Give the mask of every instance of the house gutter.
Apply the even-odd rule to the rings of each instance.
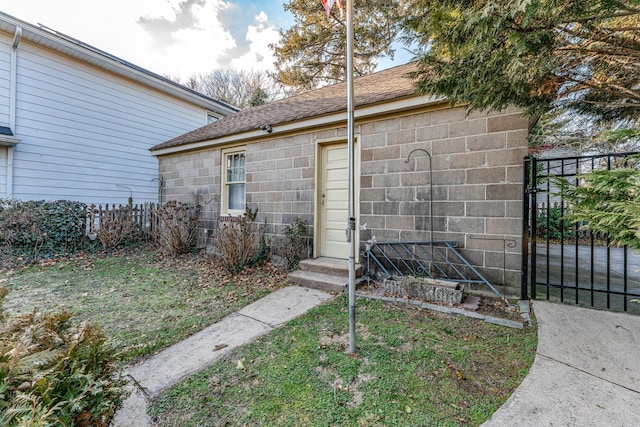
[[[10,54],[10,84],[9,107],[9,128],[15,135],[16,123],[16,114],[17,110],[16,106],[17,92],[17,51],[22,35],[22,27],[16,26]],[[13,196],[13,189],[14,147],[20,140],[12,136],[3,135],[0,139],[0,144],[7,147],[6,170],[6,198],[10,200]]]
[[[414,96],[378,105],[363,106],[356,108],[354,114],[356,123],[388,114],[394,114],[428,107],[449,106],[448,102],[445,98],[433,96]],[[158,157],[166,155],[210,148],[231,143],[248,142],[252,140],[265,138],[264,131],[257,129],[216,138],[170,147],[150,151],[152,155]],[[273,135],[285,135],[292,132],[298,132],[315,128],[321,128],[347,122],[347,115],[346,110],[321,116],[315,116],[307,119],[275,125],[273,127]]]

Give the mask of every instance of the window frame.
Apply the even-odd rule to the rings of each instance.
[[[230,216],[244,215],[246,210],[246,146],[239,146],[237,147],[228,148],[221,151],[221,196],[222,203],[220,211],[221,215],[232,215]],[[228,164],[227,160],[229,155],[244,154],[244,181],[236,181],[228,182]],[[230,194],[229,187],[233,184],[244,184],[244,203],[242,209],[229,209],[229,195]]]
[[[205,125],[219,121],[222,117],[221,115],[206,109],[205,114]],[[210,119],[215,118],[215,121]]]

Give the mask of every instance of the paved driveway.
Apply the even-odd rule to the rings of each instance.
[[[630,303],[631,299],[640,299],[640,254],[630,248],[626,252],[626,264],[624,248],[609,248],[600,246],[594,247],[579,245],[563,245],[553,244],[547,245],[538,243],[536,252],[537,298],[546,298],[547,287],[539,283],[549,283],[549,297],[553,300],[562,298],[566,302],[576,303],[576,288],[579,288],[577,295],[577,303],[600,308],[609,308],[619,311],[623,311],[625,298],[627,303],[627,311],[640,314],[640,304]],[[607,297],[607,290],[614,293]]]

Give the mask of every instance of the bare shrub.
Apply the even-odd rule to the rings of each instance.
[[[190,252],[196,246],[201,206],[197,205],[193,207],[174,201],[170,201],[153,212],[153,218],[157,225],[154,236],[157,242],[168,251],[174,254],[181,254]]]
[[[104,211],[100,213],[99,227],[96,232],[96,237],[102,245],[104,249],[109,249],[117,246],[132,235],[135,227],[133,220],[131,208],[127,207],[120,207],[120,208]]]
[[[307,252],[308,240],[307,231],[308,231],[306,223],[301,218],[297,217],[292,223],[285,228],[284,232],[286,239],[283,249],[284,256],[287,261],[287,269],[292,270],[297,268],[300,261],[306,258],[308,251]]]
[[[217,255],[221,258],[224,265],[227,270],[233,273],[237,273],[243,270],[245,267],[263,264],[268,258],[270,249],[266,242],[264,235],[264,226],[254,222],[257,215],[257,209],[253,212],[248,206],[244,216],[231,217],[227,220],[218,222],[217,235],[215,242],[215,247]]]

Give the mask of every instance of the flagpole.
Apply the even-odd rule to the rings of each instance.
[[[354,119],[354,68],[353,64],[354,36],[353,13],[353,0],[346,0],[347,6],[346,16],[347,24],[346,28],[347,48],[346,68],[347,88],[347,122],[348,144],[348,230],[347,230],[349,246],[349,278],[348,282],[349,304],[349,350],[352,355],[356,352],[356,322],[355,299],[355,247],[356,243],[355,192]]]

